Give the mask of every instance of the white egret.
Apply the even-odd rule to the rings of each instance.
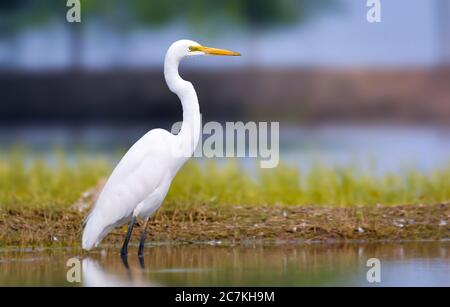
[[[196,42],[188,40],[181,40],[172,44],[168,50],[165,58],[164,71],[165,79],[169,89],[179,97],[183,110],[183,122],[179,134],[174,135],[167,131],[160,129],[151,130],[132,146],[113,171],[101,193],[92,211],[86,219],[82,241],[83,250],[90,250],[98,245],[101,241],[112,229],[129,221],[129,228],[121,252],[121,257],[126,257],[128,253],[128,245],[134,227],[138,218],[144,221],[143,229],[138,252],[139,257],[143,254],[145,235],[148,220],[161,205],[177,172],[191,157],[198,143],[201,129],[200,111],[196,91],[191,83],[181,78],[178,71],[179,64],[183,58],[191,56],[209,55],[226,56],[239,56],[240,54],[232,51],[201,46]]]

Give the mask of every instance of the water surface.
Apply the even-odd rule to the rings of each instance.
[[[69,249],[33,251],[29,250],[4,250],[0,252],[0,286],[450,286],[450,242],[421,242],[412,243],[341,244],[331,245],[320,244],[304,245],[262,246],[262,245],[230,247],[203,245],[189,245],[173,246],[169,245],[149,246],[146,250],[144,267],[139,263],[135,248],[130,250],[129,263],[129,270],[125,268],[118,254],[118,247],[95,251],[88,256],[82,256],[81,251]],[[378,258],[381,262],[381,284],[369,284],[365,276],[369,269],[366,265],[369,258]],[[65,263],[72,257],[80,258],[82,283],[69,283],[66,278],[68,268]]]

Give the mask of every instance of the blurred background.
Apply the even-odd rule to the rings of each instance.
[[[333,164],[376,159],[379,171],[394,171],[408,163],[422,169],[431,169],[450,160],[450,2],[446,0],[382,0],[382,23],[369,23],[366,18],[367,11],[366,0],[192,0],[188,1],[174,0],[82,0],[82,23],[66,22],[66,1],[5,0],[0,2],[0,146],[5,149],[22,143],[39,152],[55,147],[77,148],[108,153],[118,148],[126,148],[152,127],[169,128],[175,122],[182,119],[180,102],[166,87],[162,71],[165,52],[173,41],[183,38],[193,39],[205,45],[241,51],[244,56],[238,59],[197,58],[184,62],[182,69],[183,76],[194,83],[198,93],[204,121],[279,121],[281,129],[281,160],[307,167],[310,156]]]

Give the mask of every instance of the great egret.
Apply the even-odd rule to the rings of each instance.
[[[179,74],[178,69],[180,63],[183,58],[191,56],[209,55],[224,56],[240,56],[239,53],[227,50],[205,47],[191,40],[181,40],[172,44],[168,50],[165,58],[164,73],[166,82],[170,90],[178,96],[181,102],[183,110],[183,122],[178,136],[161,129],[151,130],[132,146],[113,171],[101,193],[92,211],[86,219],[82,241],[83,250],[90,250],[98,245],[105,236],[114,228],[130,221],[128,231],[121,252],[121,257],[126,257],[128,253],[128,246],[132,232],[138,218],[144,221],[143,229],[138,252],[139,257],[143,254],[145,236],[148,220],[161,205],[177,172],[191,157],[199,141],[200,129],[200,114],[197,94],[192,84],[182,79]]]

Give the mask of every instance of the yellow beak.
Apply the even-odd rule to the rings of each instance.
[[[189,49],[194,52],[196,51],[205,53],[206,55],[223,56],[241,56],[241,54],[237,52],[232,51],[223,49],[212,48],[203,46],[191,46]]]

